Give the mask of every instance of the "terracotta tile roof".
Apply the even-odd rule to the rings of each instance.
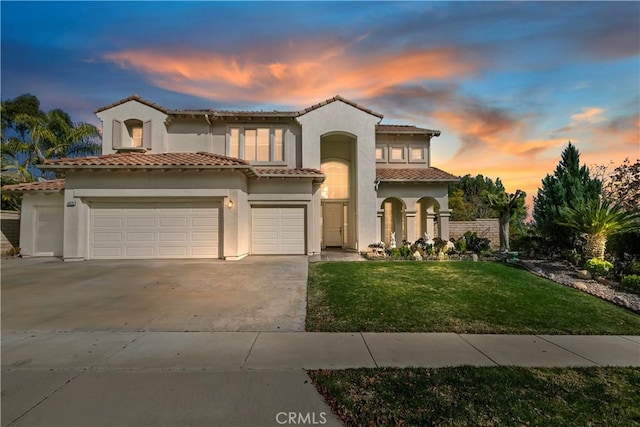
[[[130,101],[137,101],[150,107],[169,115],[171,111],[161,106],[143,98],[136,94],[134,94],[126,98],[120,100],[116,102],[100,108],[94,111],[95,114],[108,109],[112,108]]]
[[[436,130],[421,128],[411,125],[392,125],[380,124],[376,126],[376,133],[381,134],[422,134],[438,136],[442,133],[438,130]]]
[[[340,101],[343,102],[369,114],[373,115],[382,119],[383,115],[344,98],[339,95],[333,97],[298,112],[298,115],[303,115],[307,113],[315,110],[336,101]]]
[[[59,192],[65,189],[65,179],[57,179],[55,180],[41,181],[8,185],[2,186],[2,191],[10,193],[20,193],[33,191],[46,192]]]
[[[255,170],[258,176],[303,176],[320,177],[324,177],[324,174],[320,171],[316,169],[304,168],[261,168],[257,167]]]
[[[376,176],[378,180],[383,181],[458,181],[459,177],[453,175],[434,167],[429,167],[427,168],[411,168],[407,169],[391,168],[378,168],[376,171]]]
[[[106,167],[110,166],[137,167],[169,167],[192,166],[217,167],[226,166],[249,167],[248,163],[243,160],[219,155],[211,153],[199,152],[197,153],[160,153],[156,154],[136,153],[129,153],[113,154],[93,157],[71,158],[67,158],[56,160],[47,160],[41,167],[44,169],[51,169],[75,167]]]

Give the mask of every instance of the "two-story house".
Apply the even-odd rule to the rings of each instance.
[[[21,254],[29,256],[62,256],[67,260],[134,258],[219,258],[234,260],[253,254],[317,254],[326,247],[365,250],[370,243],[389,240],[393,231],[397,240],[416,240],[426,232],[447,239],[449,234],[448,184],[458,178],[430,165],[431,139],[441,132],[407,125],[381,125],[382,115],[338,96],[300,111],[170,110],[135,95],[95,111],[103,124],[102,156],[47,161],[41,168],[64,173],[64,180],[8,186],[3,190],[23,193],[21,229]]]

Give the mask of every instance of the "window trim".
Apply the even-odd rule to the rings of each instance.
[[[247,160],[250,164],[259,165],[286,165],[287,157],[287,128],[284,126],[270,126],[248,125],[238,125],[240,126],[227,125],[225,155],[233,158],[232,151],[232,129],[238,129],[238,158],[246,161],[246,153],[245,134],[247,130],[256,130],[255,160]],[[259,129],[269,129],[269,160],[258,160],[258,150],[257,137]],[[281,159],[275,160],[276,149],[275,138],[276,130],[282,130],[282,148]]]
[[[390,146],[389,149],[389,163],[407,163],[407,151],[406,147],[403,146],[399,147]],[[393,151],[394,149],[398,149],[402,151],[402,158],[400,159],[394,159],[393,156]]]
[[[379,163],[387,163],[388,159],[387,160],[387,155],[388,147],[385,145],[376,145],[374,154],[376,158],[376,162]],[[377,157],[377,150],[381,148],[382,153],[382,157],[380,158]]]
[[[418,163],[423,164],[427,162],[427,157],[426,148],[427,147],[414,145],[415,146],[409,146],[408,151],[409,149],[409,163]],[[415,158],[413,155],[413,150],[416,149],[420,149],[422,153],[422,158]]]

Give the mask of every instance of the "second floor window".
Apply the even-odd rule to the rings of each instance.
[[[229,156],[243,159],[252,162],[282,162],[284,159],[284,129],[280,128],[261,127],[253,128],[229,128],[229,143],[228,152]]]

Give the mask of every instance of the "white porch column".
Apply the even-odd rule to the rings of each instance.
[[[431,238],[435,237],[435,213],[432,211],[427,210],[426,213],[426,231],[431,237]],[[423,237],[425,236],[420,236]]]
[[[409,241],[413,242],[417,239],[416,236],[416,211],[409,211],[405,211],[406,219],[406,234],[405,239]]]
[[[377,210],[376,234],[376,241],[375,243],[383,241],[382,240],[382,223],[384,215],[384,210],[380,209],[381,210]]]
[[[449,239],[449,220],[451,213],[450,208],[445,210],[440,210],[438,213],[439,237],[447,242]]]

